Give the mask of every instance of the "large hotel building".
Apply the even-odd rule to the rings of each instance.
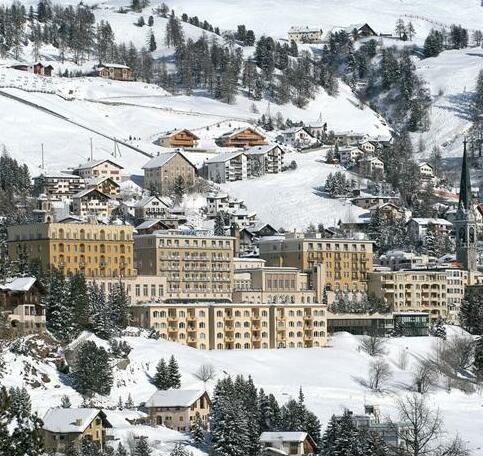
[[[368,273],[373,270],[373,242],[365,240],[335,239],[323,239],[316,236],[308,237],[302,234],[287,233],[286,237],[262,239],[259,243],[260,258],[266,260],[267,266],[282,267],[294,267],[304,272],[311,273],[317,265],[324,265],[326,288],[335,291],[366,291],[367,285]]]

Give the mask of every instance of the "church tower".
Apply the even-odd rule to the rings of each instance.
[[[464,151],[460,185],[459,202],[456,217],[454,224],[456,232],[456,259],[462,264],[464,269],[470,271],[477,271],[477,228],[476,221],[472,199],[472,195],[470,173],[469,165],[467,155],[467,144],[465,138],[464,145]]]

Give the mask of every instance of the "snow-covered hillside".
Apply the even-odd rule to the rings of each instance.
[[[204,387],[192,374],[203,364],[213,364],[218,379],[226,375],[252,375],[256,386],[264,388],[265,392],[274,394],[281,403],[297,396],[299,388],[303,387],[307,406],[314,411],[324,425],[333,413],[341,413],[345,407],[361,414],[364,404],[379,405],[382,417],[395,416],[394,401],[396,396],[406,394],[411,381],[411,372],[418,360],[429,356],[438,340],[431,337],[389,339],[387,343],[387,359],[394,374],[385,393],[374,393],[360,384],[360,379],[366,379],[371,358],[357,349],[361,339],[342,332],[331,339],[330,347],[319,349],[243,350],[229,351],[201,351],[165,341],[133,337],[124,338],[133,347],[129,357],[130,362],[125,370],[116,369],[114,384],[109,399],[103,401],[105,406],[116,406],[119,396],[126,399],[129,393],[136,404],[147,400],[154,390],[146,374],[153,374],[157,363],[161,357],[167,358],[173,354],[179,363],[182,374],[182,387],[189,389]],[[430,394],[431,407],[439,407],[450,437],[457,432],[473,451],[474,455],[483,454],[483,438],[481,432],[483,411],[481,395],[477,393],[467,395],[457,390],[448,391],[442,388]],[[7,354],[7,372],[2,381],[7,386],[25,384],[25,379],[46,375],[49,381],[38,387],[26,383],[31,395],[34,408],[43,414],[49,406],[59,404],[62,395],[68,394],[74,406],[80,404],[81,398],[77,393],[61,382],[58,374],[54,368],[24,355]],[[113,422],[116,436],[125,440],[130,434],[148,435],[158,449],[156,456],[164,455],[174,441],[186,439],[182,434],[162,428],[151,428],[144,426],[129,426],[125,419],[138,416],[136,411],[108,411],[108,416]],[[398,367],[401,352],[408,352],[408,366],[403,370]],[[213,383],[209,383],[208,388],[213,389]]]
[[[288,164],[293,160],[297,163],[297,169],[274,175],[269,175],[244,182],[233,182],[222,185],[223,190],[236,197],[245,201],[250,209],[256,212],[259,219],[272,225],[277,229],[281,227],[287,230],[306,228],[311,223],[315,225],[322,223],[326,226],[336,226],[339,221],[352,223],[369,218],[368,212],[352,204],[348,199],[330,199],[321,190],[328,175],[337,171],[344,171],[343,167],[336,165],[329,165],[325,163],[325,152],[321,151],[287,154],[284,161]],[[355,177],[347,172],[348,177]]]

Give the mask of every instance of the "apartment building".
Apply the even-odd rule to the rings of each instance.
[[[320,27],[298,26],[292,26],[288,32],[288,38],[289,42],[293,41],[297,43],[318,43],[322,41],[323,32]]]
[[[11,258],[15,260],[24,250],[30,260],[38,259],[43,270],[59,269],[66,275],[81,272],[87,277],[119,277],[132,276],[136,274],[133,264],[133,228],[128,225],[106,225],[94,223],[37,223],[33,224],[13,225],[8,227],[8,251]]]
[[[43,193],[61,198],[66,198],[70,197],[81,190],[85,188],[85,183],[83,178],[77,175],[59,172],[44,172],[38,176],[33,178],[35,188],[39,190],[39,193]]]
[[[298,233],[289,233],[285,237],[269,238],[261,238],[258,244],[261,259],[266,260],[266,266],[287,267],[293,267],[309,273],[313,271],[316,265],[323,264],[325,272],[325,285],[328,290],[343,291],[366,290],[367,274],[373,270],[373,242],[365,240],[339,239],[325,239],[316,236],[307,237]]]
[[[326,313],[326,306],[319,304],[278,304],[202,303],[187,304],[148,303],[130,307],[134,325],[156,330],[161,338],[199,349],[249,349],[323,347],[327,344]]]
[[[87,188],[72,196],[72,213],[80,217],[92,216],[99,217],[109,217],[111,212],[111,198],[107,195],[94,188]]]
[[[249,175],[256,177],[266,174],[276,174],[281,172],[284,164],[284,157],[285,151],[278,145],[272,144],[261,146],[255,146],[245,150],[245,154],[247,155],[248,159]]]
[[[248,162],[247,155],[242,151],[237,151],[235,152],[230,152],[224,153],[209,159],[205,162],[206,174],[208,179],[214,182],[219,183],[241,180],[246,180],[248,177]]]
[[[108,177],[119,184],[121,183],[121,171],[123,167],[112,160],[108,159],[102,160],[91,160],[86,163],[80,165],[73,170],[73,174],[77,175],[85,179],[91,179],[101,177]]]
[[[143,166],[144,174],[144,187],[148,189],[153,189],[162,194],[166,193],[172,189],[177,179],[182,178],[185,185],[193,185],[196,175],[196,168],[190,160],[179,150],[160,154],[150,160]]]
[[[167,287],[164,298],[170,299],[197,300],[201,299],[218,300],[230,300],[233,286],[233,274],[234,238],[222,236],[210,236],[201,232],[188,232],[177,230],[166,230],[168,231],[135,236],[135,261],[140,275],[155,275],[167,278]]]
[[[368,293],[386,301],[391,307],[393,312],[425,312],[429,313],[430,319],[434,321],[440,317],[446,319],[449,315],[447,290],[448,288],[446,270],[411,270],[407,271],[399,271],[373,272],[368,274]]]

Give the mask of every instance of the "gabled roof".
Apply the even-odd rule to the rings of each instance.
[[[298,442],[296,443],[304,442],[308,436],[307,432],[263,432],[260,437],[260,442],[265,443],[278,442],[276,441],[283,442]]]
[[[126,65],[120,64],[108,63],[104,63],[97,66],[98,69],[105,67],[106,68],[111,68],[126,69],[130,69],[130,67]]]
[[[10,291],[15,292],[28,292],[37,281],[37,279],[33,277],[16,277],[18,278],[7,279],[4,284],[0,284],[0,290]]]
[[[285,153],[284,149],[277,144],[266,144],[268,145],[254,146],[249,148],[244,151],[247,155],[264,155],[268,153],[274,149],[277,148],[281,149],[282,153]]]
[[[147,196],[135,203],[133,207],[138,208],[142,208],[149,204],[154,200],[156,200],[163,204],[166,208],[169,208],[169,204],[164,199],[160,197],[155,195],[150,195],[152,196]]]
[[[134,228],[137,230],[139,230],[148,229],[159,223],[160,224],[164,226],[166,226],[164,222],[160,219],[151,219],[143,222],[139,225]]]
[[[203,390],[158,390],[149,398],[145,405],[147,408],[154,407],[189,407],[207,392]]]
[[[49,171],[44,171],[39,174],[40,175],[34,177],[33,179],[38,179],[42,177],[44,178],[73,179],[82,179],[80,176],[68,173],[63,172]]]
[[[209,159],[204,163],[208,164],[219,163],[223,163],[231,160],[241,155],[245,154],[243,150],[241,151],[223,153]]]
[[[199,138],[198,136],[194,134],[191,130],[185,129],[176,129],[162,135],[160,138],[161,139],[165,138],[169,138],[179,133],[186,132],[190,135],[196,140],[200,139]]]
[[[227,132],[222,135],[221,138],[225,138],[230,137],[243,132],[247,130],[249,130],[256,134],[261,135],[259,136],[266,137],[256,129],[252,127],[241,127]]]
[[[411,222],[412,221],[418,224],[419,225],[423,225],[436,224],[450,226],[452,225],[452,223],[445,219],[439,218],[413,218],[409,221]]]
[[[96,192],[100,195],[106,198],[106,199],[110,199],[110,197],[101,192],[94,187],[92,187],[80,191],[71,197],[74,199],[82,198],[90,193]]]
[[[110,159],[103,159],[99,160],[92,160],[78,166],[75,170],[90,169],[99,165],[105,162],[109,162],[115,166],[121,169],[125,169],[123,167],[114,161]]]
[[[158,168],[163,166],[167,163],[173,158],[178,155],[187,161],[192,167],[196,169],[194,165],[184,154],[181,150],[176,150],[171,152],[161,153],[157,156],[149,160],[141,169],[149,169]]]
[[[427,162],[423,162],[418,165],[419,167],[420,168],[424,166],[427,166],[431,168],[432,170],[433,168],[433,166]]]
[[[43,419],[43,429],[55,433],[80,433],[84,432],[91,422],[100,414],[101,414],[109,428],[110,425],[107,421],[104,414],[101,410],[93,408],[53,408],[48,410]]]
[[[106,176],[102,176],[100,177],[90,178],[85,180],[86,185],[91,186],[97,186],[106,181],[106,180],[110,180],[115,186],[119,187],[121,186],[110,177]]]

